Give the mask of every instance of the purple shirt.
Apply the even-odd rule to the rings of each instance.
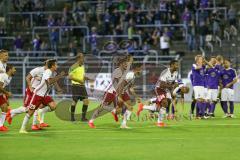
[[[214,67],[216,68],[221,72],[223,69],[224,71],[224,67],[221,65],[218,64]]]
[[[222,84],[224,88],[225,88],[227,84],[231,83],[236,77],[237,79],[237,75],[235,70],[231,68],[227,69],[222,70],[221,75]],[[233,89],[233,86],[229,87],[232,89]]]
[[[205,87],[205,83],[206,85],[205,80],[206,80],[205,77],[205,66],[201,67],[203,68],[197,69],[196,68],[196,64],[193,64],[192,69],[192,82],[193,86],[201,86]]]
[[[220,77],[220,71],[215,67],[213,68],[208,68],[206,72],[206,82],[207,86],[206,87],[210,89],[218,89]]]

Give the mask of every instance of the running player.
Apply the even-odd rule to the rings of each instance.
[[[6,72],[6,68],[9,57],[8,55],[8,51],[6,50],[0,50],[0,73],[5,73]]]
[[[123,80],[124,80],[123,77],[124,72],[127,70],[128,66],[126,57],[124,58],[119,58],[119,67],[114,70],[112,74],[112,82],[109,86],[104,96],[103,100],[100,105],[93,114],[91,119],[90,119],[88,124],[90,128],[95,128],[94,121],[101,113],[105,110],[112,113],[117,123],[118,119],[116,112],[117,106],[117,95],[120,95],[120,92],[118,92],[119,88],[119,82]]]
[[[53,100],[48,94],[48,93],[50,90],[52,85],[54,85],[59,79],[64,77],[65,73],[61,72],[61,74],[55,77],[53,77],[57,69],[57,61],[55,60],[49,60],[47,64],[48,65],[48,69],[44,71],[40,84],[34,89],[33,93],[34,93],[28,107],[28,112],[25,116],[20,130],[20,133],[27,133],[26,128],[27,125],[29,120],[33,114],[40,106],[42,104],[45,106],[49,106],[47,111],[51,111],[55,110],[56,106],[56,104]]]
[[[2,113],[0,117],[0,131],[8,131],[8,128],[4,126],[4,124],[8,108],[9,105],[8,98],[12,96],[12,93],[7,91],[5,88],[6,86],[10,84],[11,80],[14,75],[16,71],[15,67],[9,64],[6,67],[6,73],[0,73],[0,107],[2,111]]]
[[[127,120],[129,120],[132,113],[133,107],[131,103],[130,94],[134,95],[135,98],[139,98],[138,97],[135,92],[133,88],[135,78],[141,73],[142,69],[142,64],[134,64],[133,63],[132,70],[127,73],[125,77],[123,82],[121,83],[119,88],[122,88],[122,91],[118,91],[121,93],[124,93],[119,96],[119,101],[123,101],[121,102],[126,105],[126,110],[123,115],[123,120],[121,124],[120,128],[126,129],[130,128],[127,125]]]
[[[221,72],[221,85],[222,89],[221,94],[221,100],[223,105],[225,116],[223,117],[228,117],[233,118],[234,116],[234,91],[233,87],[236,82],[238,81],[237,74],[235,69],[231,68],[231,64],[230,61],[225,59],[224,62],[224,68]],[[228,112],[228,106],[227,102],[229,102],[230,114]]]

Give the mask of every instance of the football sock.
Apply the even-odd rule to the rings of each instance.
[[[45,107],[41,109],[40,108],[38,112],[40,115],[40,123],[44,123],[44,119],[45,115],[47,112],[51,112],[52,111],[50,107],[48,106],[46,107]]]
[[[36,110],[33,115],[33,121],[32,125],[37,125],[38,121],[38,111]]]
[[[230,114],[233,114],[234,112],[234,102],[232,101],[229,102],[230,106]]]
[[[156,111],[156,106],[154,105],[144,105],[143,109],[152,111]]]
[[[14,109],[13,109],[10,111],[11,117],[12,118],[18,114],[24,113],[27,112],[28,108],[27,110],[27,107],[25,107],[21,106],[21,107]]]
[[[0,126],[1,128],[4,124],[6,117],[6,113],[4,112],[3,111],[0,117]]]
[[[26,129],[26,127],[29,121],[30,117],[28,113],[27,113],[24,118],[21,128],[22,129]]]

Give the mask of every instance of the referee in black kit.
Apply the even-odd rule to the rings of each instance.
[[[83,53],[78,53],[77,58],[77,62],[73,64],[70,68],[69,73],[69,79],[71,80],[72,88],[72,97],[73,101],[71,105],[71,121],[75,121],[75,117],[74,116],[76,107],[78,100],[83,101],[82,112],[82,116],[81,121],[85,122],[88,121],[86,117],[86,115],[88,107],[89,102],[87,93],[85,85],[85,80],[91,80],[86,77],[85,76],[84,57]]]

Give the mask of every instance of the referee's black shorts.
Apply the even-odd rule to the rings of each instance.
[[[76,101],[80,100],[81,101],[85,99],[88,99],[88,97],[85,85],[76,85],[72,84],[72,98],[75,102]]]

